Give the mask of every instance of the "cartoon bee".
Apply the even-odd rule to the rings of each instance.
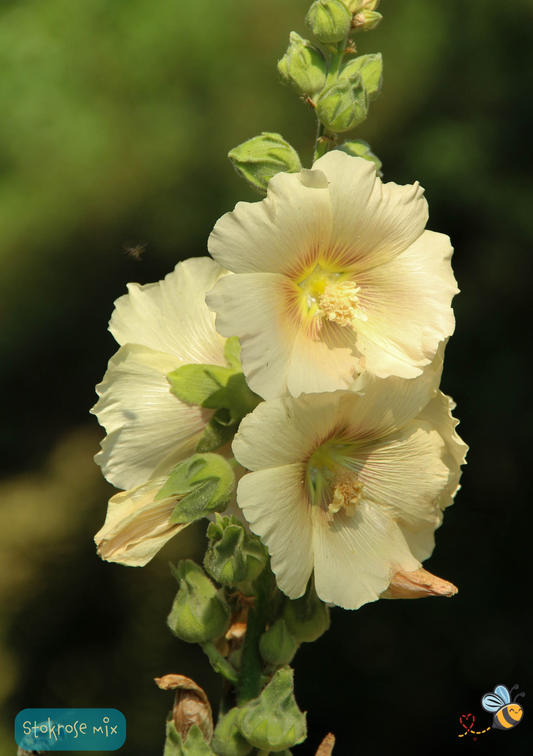
[[[485,694],[482,698],[481,703],[483,708],[489,712],[494,712],[493,722],[492,727],[497,729],[508,730],[516,726],[522,719],[524,711],[521,705],[516,703],[516,699],[521,696],[526,696],[523,692],[516,695],[511,704],[511,693],[520,686],[514,685],[510,692],[505,685],[497,685],[492,693]]]

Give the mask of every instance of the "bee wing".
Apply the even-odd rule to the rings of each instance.
[[[493,693],[490,693],[483,696],[481,702],[482,706],[486,711],[493,712],[497,711],[505,705],[505,702],[500,696]]]
[[[510,698],[510,693],[506,686],[502,685],[499,685],[494,688],[494,693],[502,699],[505,704],[509,703],[511,699]]]

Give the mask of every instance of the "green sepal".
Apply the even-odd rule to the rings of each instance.
[[[382,164],[381,160],[372,152],[369,144],[362,140],[348,140],[338,147],[339,150],[344,152],[349,155],[357,157],[361,157],[375,164],[377,175],[381,177],[383,175],[381,170]]]
[[[208,408],[216,408],[227,405],[218,403],[224,394],[224,390],[230,378],[240,372],[232,368],[201,364],[189,364],[181,367],[168,374],[167,378],[171,385],[171,392],[181,400],[188,403],[202,406]]]
[[[235,476],[231,465],[221,456],[217,454],[196,454],[175,466],[169,475],[166,482],[155,496],[154,501],[169,498],[180,498],[168,520],[173,524],[186,524],[216,512],[220,512],[225,510],[235,491]]]
[[[249,702],[241,709],[236,723],[244,737],[257,748],[275,752],[282,751],[302,742],[306,736],[306,726],[305,715],[298,709],[293,692],[293,671],[286,667],[277,671],[271,681],[264,689],[259,697]]]
[[[355,31],[369,31],[375,29],[382,19],[382,15],[381,13],[366,9],[360,12],[354,17],[353,26]]]
[[[241,346],[238,337],[234,336],[226,339],[224,347],[224,355],[229,367],[237,370],[241,370]]]
[[[210,542],[205,556],[204,565],[207,572],[216,580],[224,585],[242,587],[247,589],[243,592],[249,593],[248,588],[253,580],[260,574],[267,563],[268,553],[258,537],[247,532],[242,524],[235,516],[223,517],[216,515],[216,521],[208,526],[207,535]]]
[[[268,132],[262,132],[262,134],[247,141],[230,151],[228,156],[236,171],[256,190],[263,194],[267,192],[268,183],[272,177],[281,172],[296,173],[300,172],[302,168],[298,153],[280,134]]]
[[[306,17],[305,22],[319,41],[325,44],[334,44],[345,39],[350,31],[352,19],[352,15],[343,4],[338,0],[316,0],[311,6]]]
[[[314,585],[314,581],[311,577],[305,593],[301,598],[293,600],[287,600],[283,613],[283,618],[291,635],[299,642],[312,642],[321,636],[330,626],[329,608],[318,598]]]
[[[366,93],[370,100],[376,99],[381,90],[383,65],[381,52],[376,54],[362,55],[355,58],[346,63],[341,69],[339,75],[339,79],[351,78],[355,74],[360,73]]]
[[[229,605],[222,599],[219,592],[200,566],[189,560],[181,560],[176,569],[171,563],[171,570],[179,585],[179,589],[168,617],[167,622],[172,632],[181,639],[190,643],[204,643],[217,638],[225,633],[229,625],[231,613]]]
[[[205,741],[198,725],[193,725],[187,735],[185,742],[183,742],[181,735],[178,733],[172,720],[167,722],[165,747],[163,756],[213,756],[214,754],[210,747]]]
[[[236,721],[239,715],[239,709],[235,707],[228,712],[219,722],[215,730],[214,737],[214,746],[219,756],[247,756],[253,748],[252,744],[247,741],[241,733],[237,726]]]
[[[282,619],[278,619],[261,637],[259,645],[259,649],[262,657],[268,664],[279,666],[289,664],[297,651],[298,645],[296,641],[287,628],[286,622]]]
[[[368,99],[360,73],[356,73],[348,78],[340,79],[321,93],[316,102],[318,118],[329,130],[336,133],[351,130],[366,118],[368,110]]]
[[[219,449],[227,443],[232,440],[238,428],[238,422],[232,422],[228,409],[221,408],[216,411],[204,430],[196,447],[197,453],[204,453],[213,452]]]
[[[278,63],[277,67],[281,82],[290,87],[300,95],[312,96],[319,92],[325,87],[328,67],[326,59],[321,50],[295,32],[290,33],[290,43],[286,53]]]

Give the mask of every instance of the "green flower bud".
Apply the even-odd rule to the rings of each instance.
[[[352,19],[352,15],[342,3],[338,0],[316,0],[311,6],[305,20],[306,24],[317,38],[321,42],[325,44],[334,44],[346,38],[350,31]]]
[[[214,734],[214,745],[216,752],[222,756],[247,756],[254,747],[243,736],[237,726],[236,721],[240,713],[238,708],[233,708],[219,721]]]
[[[316,593],[313,580],[310,580],[305,594],[299,599],[287,601],[283,613],[283,617],[292,636],[299,642],[311,642],[317,639],[328,629],[330,624],[329,611],[325,603],[320,600]]]
[[[210,542],[207,550],[204,563],[205,568],[210,575],[220,583],[230,586],[237,586],[244,582],[249,583],[257,577],[266,564],[268,552],[257,536],[248,533],[240,521],[235,517],[222,517],[217,514],[215,523],[211,522],[206,533]]]
[[[374,163],[376,167],[376,174],[381,177],[383,175],[381,171],[382,163],[378,157],[372,152],[368,143],[362,140],[349,140],[351,141],[346,141],[337,149],[339,149],[349,155],[357,157],[361,157]]]
[[[278,619],[260,638],[259,648],[262,658],[269,664],[279,666],[289,664],[296,652],[298,644],[288,630],[284,619]]]
[[[214,585],[205,574],[201,567],[190,560],[179,561],[177,569],[171,565],[172,572],[178,581],[180,586],[167,621],[172,632],[182,640],[192,643],[203,643],[219,637],[225,633],[229,625],[230,619],[230,609],[226,602],[221,598]]]
[[[295,32],[290,33],[290,44],[285,55],[278,63],[278,71],[282,82],[289,86],[301,95],[311,96],[325,87],[327,73],[327,60],[320,50]]]
[[[241,709],[237,721],[238,726],[241,732],[248,741],[258,749],[277,752],[291,747],[303,741],[306,736],[306,726],[305,715],[300,712],[295,701],[293,691],[293,671],[287,667],[277,671],[270,683],[265,687],[260,696],[247,704]]]
[[[373,11],[378,7],[379,0],[342,0],[343,3],[350,12],[350,13],[355,14],[364,9],[368,10]]]
[[[362,79],[365,90],[367,95],[370,100],[375,99],[380,93],[382,81],[382,56],[379,52],[378,54],[362,55],[348,62],[342,67],[339,75],[339,79],[351,79],[355,74],[359,73]]]
[[[182,738],[175,728],[173,721],[168,721],[166,729],[166,740],[163,756],[214,756],[213,752],[210,747],[205,741],[198,726],[194,725],[190,730],[184,743]]]
[[[186,524],[216,512],[224,511],[232,498],[235,488],[235,478],[232,467],[223,457],[217,454],[196,454],[175,466],[169,475],[166,482],[154,498],[155,501],[177,497],[178,501],[169,519],[170,524]]]
[[[366,118],[368,107],[368,100],[360,74],[354,74],[354,77],[341,79],[326,89],[320,94],[316,104],[318,118],[330,131],[337,132],[347,131],[355,127]]]
[[[266,193],[269,180],[279,172],[297,173],[302,169],[298,153],[277,133],[264,132],[259,136],[251,139],[233,149],[228,156],[237,172],[255,189],[261,193]]]
[[[369,31],[373,29],[378,25],[382,18],[380,13],[370,10],[365,9],[356,14],[353,18],[352,25],[356,31]]]

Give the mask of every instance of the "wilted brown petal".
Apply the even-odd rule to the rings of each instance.
[[[381,594],[381,598],[406,598],[411,599],[432,596],[451,596],[456,594],[458,590],[453,584],[434,575],[422,568],[411,572],[400,571],[395,574],[389,586],[388,590]]]
[[[175,689],[176,692],[172,715],[177,732],[182,736],[184,742],[192,725],[198,725],[206,742],[210,742],[213,735],[213,723],[211,707],[204,691],[193,681],[185,676],[170,674],[160,678],[155,678],[155,682],[161,689],[168,690]]]
[[[331,756],[335,742],[335,738],[332,733],[328,733],[323,740],[316,753],[316,756]]]

